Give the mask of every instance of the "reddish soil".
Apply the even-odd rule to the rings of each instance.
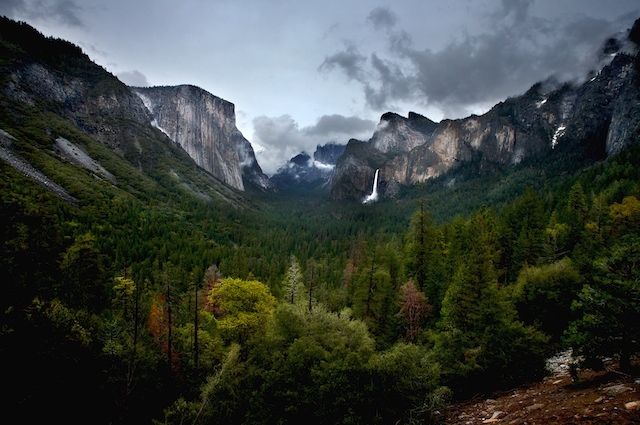
[[[638,376],[623,374],[611,367],[601,372],[581,371],[576,384],[566,371],[558,372],[540,382],[493,394],[488,397],[479,397],[475,399],[455,404],[445,413],[445,423],[455,425],[496,424],[558,424],[617,425],[640,424],[640,380]]]

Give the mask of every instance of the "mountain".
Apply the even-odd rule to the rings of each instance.
[[[473,115],[463,119],[446,120],[436,123],[416,113],[409,113],[407,118],[391,112],[383,114],[371,139],[367,142],[351,140],[337,163],[330,194],[332,199],[361,199],[370,192],[376,168],[380,170],[379,192],[383,196],[394,196],[400,187],[424,182],[449,172],[454,179],[456,170],[470,167],[480,174],[532,160],[545,161],[563,156],[574,157],[577,162],[589,163],[619,152],[626,146],[637,141],[640,133],[640,68],[638,56],[638,24],[623,37],[612,37],[603,44],[600,54],[602,69],[582,84],[559,83],[552,78],[534,85],[525,94],[505,100],[481,116]]]
[[[190,85],[183,85],[172,87],[133,88],[153,117],[153,124],[187,152],[198,165],[231,186],[243,191],[245,179],[264,189],[268,189],[270,185],[257,162],[252,146],[237,128],[235,121],[235,108],[233,104],[217,97],[200,88]]]
[[[338,159],[343,153],[345,149],[345,145],[333,143],[329,143],[324,145],[318,145],[312,157],[305,152],[303,152],[292,158],[270,178],[270,182],[281,192],[288,192],[298,190],[309,190],[313,187],[323,190],[329,190],[335,170],[335,166]]]
[[[249,183],[265,190],[270,185],[256,161],[249,143],[235,126],[234,105],[193,86],[149,88],[130,88],[84,54],[80,48],[64,40],[45,37],[31,26],[1,17],[0,24],[0,99],[3,109],[0,128],[3,132],[2,155],[12,166],[30,170],[28,175],[50,189],[55,184],[69,193],[71,184],[63,182],[54,172],[65,173],[69,165],[85,168],[98,178],[125,191],[151,197],[150,188],[163,192],[165,197],[175,189],[203,199],[221,199],[236,206],[248,205],[246,198],[239,193]],[[42,159],[36,160],[35,156],[57,163],[46,170]],[[77,199],[81,194],[67,193]]]

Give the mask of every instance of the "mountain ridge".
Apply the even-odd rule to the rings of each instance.
[[[308,187],[295,189],[302,196],[306,189],[328,191],[330,200],[361,199],[368,194],[376,169],[380,169],[380,194],[382,198],[397,196],[400,187],[421,183],[457,169],[462,164],[472,164],[481,174],[518,163],[529,157],[581,153],[583,161],[598,160],[620,151],[636,138],[640,130],[638,107],[640,96],[635,82],[638,77],[637,53],[638,23],[622,37],[605,41],[601,54],[604,67],[583,84],[560,83],[551,79],[535,84],[525,93],[498,103],[487,113],[454,120],[447,119],[437,122],[411,111],[406,118],[394,112],[384,113],[371,138],[366,142],[351,140],[341,148],[341,154],[327,162],[307,155],[285,165],[271,179],[263,174],[250,143],[235,126],[235,105],[195,86],[129,87],[90,60],[78,47],[62,40],[47,39],[26,24],[8,24],[28,42],[11,53],[17,58],[5,78],[4,91],[9,98],[32,106],[44,101],[54,111],[136,166],[152,168],[158,164],[158,146],[144,148],[141,140],[150,138],[179,147],[199,167],[228,186],[243,192],[247,183],[260,191],[289,190],[300,183]],[[38,36],[60,52],[61,58],[38,47]],[[3,39],[6,47],[17,36],[4,30]]]
[[[623,42],[604,42],[603,49],[609,57],[603,68],[583,84],[559,83],[552,78],[535,84],[524,94],[509,98],[497,104],[487,113],[454,120],[446,119],[436,123],[414,112],[406,118],[392,112],[383,114],[373,136],[366,143],[371,148],[346,149],[344,155],[338,162],[330,194],[332,200],[363,199],[370,187],[376,169],[380,168],[381,196],[396,196],[399,187],[423,182],[453,171],[462,164],[473,164],[480,173],[490,172],[500,167],[518,164],[525,158],[564,154],[581,156],[580,161],[591,162],[621,151],[624,147],[636,142],[640,131],[640,93],[637,82],[639,78],[637,35],[638,22],[627,33]]]
[[[210,142],[217,147],[214,164],[207,169],[204,162],[198,163],[193,150],[189,151],[189,146],[195,144],[192,139],[183,144],[177,143],[157,124],[158,120],[146,106],[135,88],[129,87],[103,68],[93,62],[79,47],[63,40],[45,37],[31,26],[2,17],[0,24],[0,52],[3,59],[0,71],[0,83],[6,111],[25,109],[26,115],[29,108],[52,114],[72,124],[78,130],[84,133],[145,174],[152,174],[154,179],[177,178],[197,196],[214,197],[224,199],[235,205],[245,204],[234,191],[243,191],[246,183],[269,191],[268,180],[255,160],[251,146],[235,126],[234,105],[194,86],[178,86],[167,90],[178,93],[186,87],[193,98],[172,99],[173,103],[182,102],[183,106],[195,110],[199,120],[188,121],[184,119],[177,124],[188,133]],[[56,138],[70,138],[67,133],[57,131],[52,124],[43,123],[50,138],[42,147],[53,152]],[[200,157],[206,156],[207,150],[201,147]],[[193,99],[201,99],[201,105],[194,104]],[[175,174],[179,168],[186,172]],[[207,103],[214,108],[207,111]],[[15,119],[25,119],[18,114]],[[4,130],[12,129],[11,123]],[[193,169],[198,166],[202,172]]]

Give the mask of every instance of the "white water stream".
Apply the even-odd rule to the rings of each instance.
[[[377,192],[378,183],[379,169],[376,169],[375,175],[374,177],[372,193],[365,198],[363,202],[363,204],[364,204],[376,201],[378,198],[378,190]]]

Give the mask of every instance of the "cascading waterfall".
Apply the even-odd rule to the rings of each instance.
[[[378,198],[378,194],[377,190],[378,184],[379,169],[376,169],[376,171],[374,177],[372,193],[365,198],[363,202],[363,204],[364,204],[376,201]]]

